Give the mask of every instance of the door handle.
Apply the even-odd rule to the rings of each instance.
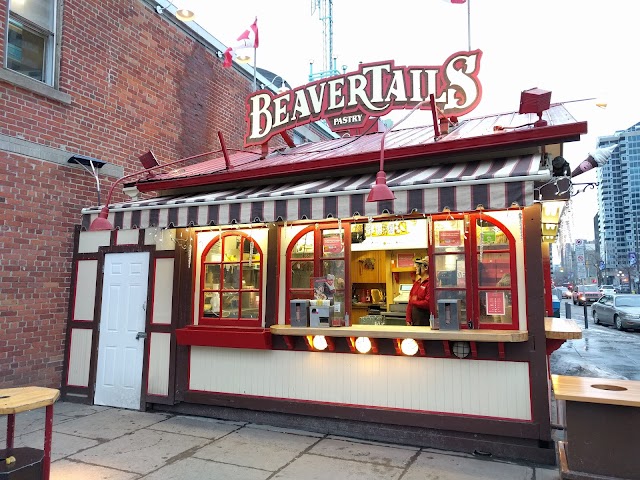
[[[138,340],[142,338],[144,339],[147,338],[147,333],[145,332],[138,332],[136,335],[136,340]]]

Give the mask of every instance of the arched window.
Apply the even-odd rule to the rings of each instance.
[[[434,267],[435,279],[433,283],[434,297],[432,309],[436,317],[441,308],[453,308],[459,318],[462,328],[507,329],[518,328],[517,301],[517,290],[515,268],[515,239],[509,230],[496,219],[477,213],[471,214],[450,214],[446,216],[434,216],[433,227],[432,262]]]
[[[290,243],[287,249],[287,286],[286,305],[289,305],[290,300],[299,299],[314,299],[314,278],[328,278],[333,284],[334,315],[344,318],[345,308],[345,287],[347,283],[345,265],[347,260],[344,240],[348,226],[340,227],[333,225],[311,226],[306,228],[297,234]],[[290,323],[288,308],[286,314],[286,323]]]
[[[200,297],[200,325],[261,326],[262,308],[262,252],[256,242],[245,234],[237,232],[229,232],[215,238],[204,248],[202,258]]]

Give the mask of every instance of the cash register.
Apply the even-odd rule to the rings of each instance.
[[[409,300],[409,295],[413,284],[399,284],[399,294],[393,298],[393,303],[389,305],[389,311],[380,313],[383,317],[383,324],[392,325],[405,325],[405,319],[406,311]]]
[[[393,298],[394,302],[397,303],[408,303],[409,301],[409,296],[412,286],[412,284],[400,284],[399,287],[399,295]]]

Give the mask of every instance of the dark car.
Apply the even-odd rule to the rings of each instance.
[[[618,330],[622,330],[626,328],[640,329],[640,295],[634,294],[618,294],[616,295],[603,295],[592,307],[592,313],[595,324],[603,324],[614,325]]]
[[[592,284],[590,285],[579,285],[574,288],[573,293],[573,305],[580,304],[578,305],[590,304],[598,300],[601,296],[600,291],[597,285]]]

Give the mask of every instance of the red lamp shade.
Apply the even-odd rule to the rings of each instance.
[[[377,173],[376,178],[376,182],[373,186],[367,198],[366,202],[373,202],[394,200],[395,196],[386,183],[386,176],[385,172],[381,170]]]
[[[104,206],[101,210],[98,216],[91,224],[88,231],[97,231],[112,230],[113,227],[107,218],[108,218],[109,210],[107,206]]]
[[[532,88],[521,92],[520,107],[519,114],[534,113],[538,114],[539,118],[537,122],[535,122],[534,126],[546,126],[547,122],[542,119],[542,113],[550,108],[551,93],[553,92],[536,88]]]

